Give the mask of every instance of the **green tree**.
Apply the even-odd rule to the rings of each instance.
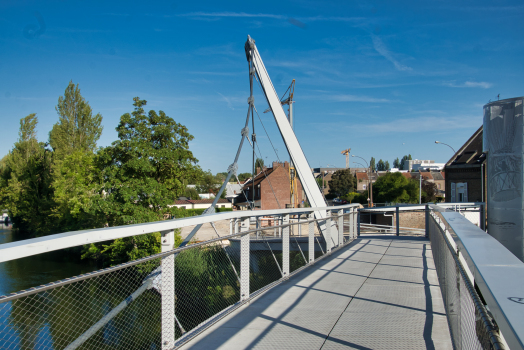
[[[103,225],[94,211],[94,202],[100,195],[100,173],[95,165],[95,156],[94,152],[97,142],[101,135],[103,127],[101,126],[102,118],[100,114],[93,115],[91,107],[81,95],[79,87],[70,82],[63,96],[59,97],[57,106],[55,108],[59,116],[59,121],[53,127],[49,135],[50,143],[54,151],[54,156],[52,170],[53,179],[54,201],[53,215],[56,219],[56,227],[58,231],[66,231],[99,227]]]
[[[350,192],[354,192],[357,186],[355,177],[348,168],[342,170],[338,170],[334,172],[329,183],[329,193],[336,196],[341,196]]]
[[[245,181],[250,178],[252,174],[247,172],[245,173],[238,174],[238,180],[241,181]]]
[[[40,236],[49,232],[53,227],[51,213],[53,192],[51,186],[51,171],[52,153],[46,148],[46,144],[39,142],[36,137],[36,128],[38,121],[36,114],[31,114],[20,120],[19,138],[10,153],[5,157],[0,179],[0,205],[7,209],[15,227],[34,236]]]
[[[385,161],[385,162],[384,166],[385,164],[385,169],[383,170],[387,171],[390,170],[390,166],[389,161]]]
[[[362,195],[356,192],[350,192],[348,193],[341,198],[351,203],[354,201],[352,200],[357,200],[358,202],[358,198]]]
[[[383,171],[387,170],[384,162],[381,158],[378,162],[376,167],[377,171]]]
[[[439,193],[437,186],[435,183],[423,180],[422,183],[422,189],[421,187],[422,193],[421,199],[422,203],[424,203],[435,202],[437,197]]]
[[[407,169],[408,160],[412,160],[412,158],[411,154],[403,156],[403,157],[400,162],[400,169],[403,170],[409,170],[404,168],[406,167]]]
[[[399,168],[400,170],[401,166],[401,163],[398,157],[393,161],[393,167],[395,168]]]
[[[320,188],[322,192],[323,188],[323,180],[322,176],[319,176],[316,178],[315,179],[319,188],[319,190]]]
[[[198,192],[202,194],[205,193],[211,193],[216,194],[218,191],[222,183],[217,179],[217,177],[212,174],[210,170],[206,171],[201,171],[200,174],[198,182],[196,188]]]
[[[198,191],[193,187],[186,187],[183,196],[193,200],[197,200],[200,199]]]
[[[147,102],[135,96],[133,112],[122,115],[117,130],[119,139],[100,151],[97,163],[104,179],[103,189],[105,196],[98,204],[105,221],[110,226],[126,225],[161,220],[170,214],[169,206],[185,191],[185,183],[188,178],[192,178],[199,169],[196,165],[197,160],[189,149],[189,143],[193,138],[186,127],[176,122],[162,111],[156,112],[152,110],[146,115],[143,109]],[[107,259],[106,263],[113,264],[153,254],[160,251],[160,238],[159,233],[119,239],[108,245],[92,245],[83,257],[103,257]]]
[[[376,170],[376,162],[374,157],[371,157],[370,162],[369,164],[372,172],[375,172]]]
[[[379,177],[377,181],[373,185],[373,196],[374,202],[381,203],[389,202],[396,203],[418,203],[418,182],[412,179],[408,179],[398,172],[394,173],[388,173],[383,176]]]
[[[255,165],[255,172],[257,168],[260,168],[261,171],[264,167],[264,160],[261,158],[256,158]]]
[[[79,150],[94,152],[96,147],[96,143],[100,137],[103,129],[101,125],[102,119],[101,114],[92,115],[92,110],[90,106],[81,95],[79,87],[71,81],[67,87],[63,96],[59,97],[57,106],[55,108],[59,116],[59,122],[55,124],[49,134],[49,141],[58,158],[61,159],[67,155]]]

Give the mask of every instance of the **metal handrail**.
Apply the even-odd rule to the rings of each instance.
[[[264,216],[292,214],[306,214],[318,211],[337,211],[360,206],[357,204],[348,204],[339,206],[325,207],[268,210],[246,211],[237,211],[218,213],[214,214],[145,223],[104,228],[67,232],[14,242],[3,244],[0,245],[0,263],[3,262],[52,251],[122,238],[157,232],[170,231],[184,227],[224,220]]]
[[[524,299],[524,264],[496,239],[472,223],[458,212],[451,211],[436,205],[429,205],[430,209],[440,214],[454,241],[457,251],[464,259],[474,278],[474,284],[478,287],[505,339],[511,349],[524,349]]]

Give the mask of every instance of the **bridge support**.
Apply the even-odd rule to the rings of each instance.
[[[308,225],[308,241],[309,263],[313,263],[314,261],[315,256],[314,245],[314,229],[315,223],[313,222],[309,222]],[[307,215],[307,220],[313,220],[315,215],[311,213]]]
[[[173,253],[171,255],[163,257],[161,261],[162,276],[161,281],[161,308],[162,312],[161,317],[161,322],[162,332],[161,337],[162,349],[164,350],[173,349],[175,342],[175,261],[175,257]],[[164,252],[172,250],[174,243],[174,230],[161,231],[161,251]]]
[[[344,215],[343,210],[338,210],[338,236],[339,236],[338,240],[338,244],[339,246],[343,244],[344,240],[343,234],[344,232]]]
[[[327,210],[329,211],[326,211],[326,218],[325,222],[326,226],[325,231],[326,251],[326,254],[330,254],[333,245],[332,238],[332,234],[331,215],[331,211]]]
[[[241,294],[240,300],[243,301],[248,299],[250,294],[249,277],[250,261],[249,263],[250,253],[250,237],[248,233],[240,237],[240,254],[241,260],[240,275],[240,296]],[[241,224],[241,232],[249,231],[250,225],[250,218],[248,217],[242,219]]]
[[[283,277],[286,278],[289,276],[289,250],[290,226],[282,227],[282,269]],[[289,214],[287,214],[282,216],[282,225],[289,225]]]
[[[400,213],[399,206],[397,206],[396,209],[396,234],[398,237],[400,232],[399,227],[400,229],[399,223],[400,219],[399,214]]]

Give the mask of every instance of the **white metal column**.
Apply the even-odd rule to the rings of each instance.
[[[249,288],[249,276],[250,260],[249,262],[250,254],[250,239],[249,234],[244,234],[246,235],[241,236],[240,241],[241,269],[240,267],[241,281],[240,291],[241,297],[241,301],[248,299],[250,291]],[[248,217],[241,220],[241,232],[249,231],[250,222],[250,218]]]
[[[349,218],[349,234],[350,238],[354,238],[354,212],[353,208],[350,208],[349,211],[348,220]]]
[[[308,241],[309,263],[315,262],[314,261],[315,256],[314,237],[314,229],[315,223],[313,222],[309,222],[308,225]],[[310,214],[306,215],[308,220],[312,220],[314,219],[314,215],[310,213]]]
[[[162,349],[166,350],[174,348],[175,336],[175,275],[174,262],[175,264],[174,254],[170,255],[162,258],[161,263],[161,309],[162,311],[161,318],[162,336],[161,334]],[[161,232],[161,251],[164,252],[172,250],[174,243],[174,231],[172,230]]]
[[[289,242],[290,228],[291,227],[287,226],[282,228],[282,251],[283,277],[286,278],[289,276]],[[287,214],[282,216],[282,225],[288,225],[289,223],[289,214]]]
[[[338,213],[338,235],[339,237],[338,242],[338,246],[341,246],[344,242],[343,233],[344,235],[344,221],[343,210],[338,210],[337,215]]]
[[[324,236],[326,241],[326,254],[330,254],[333,245],[331,235],[332,237],[332,232],[331,227],[332,229],[331,220],[331,211],[327,210],[329,211],[326,211],[326,216],[327,218],[325,222],[326,222],[326,227]]]

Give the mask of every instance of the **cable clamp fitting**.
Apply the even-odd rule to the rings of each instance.
[[[255,96],[249,96],[247,100],[248,104],[253,105],[255,100],[254,97]]]
[[[232,173],[231,174],[236,176],[238,168],[238,164],[235,162],[236,163],[232,163],[228,168],[228,173]]]
[[[252,135],[252,141],[255,142],[256,142],[256,135],[254,132]]]
[[[245,126],[247,127],[245,127],[241,130],[241,134],[242,136],[247,138],[249,133],[249,127]]]

